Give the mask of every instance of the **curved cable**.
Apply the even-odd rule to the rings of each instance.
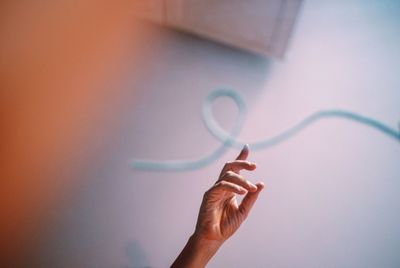
[[[186,171],[198,169],[207,166],[221,157],[229,147],[232,147],[235,142],[237,136],[242,128],[243,127],[247,110],[244,100],[239,94],[232,90],[226,89],[219,89],[212,92],[204,99],[202,109],[202,118],[208,129],[220,129],[219,125],[213,118],[212,109],[212,105],[215,100],[220,97],[227,97],[232,99],[238,107],[239,114],[234,126],[231,131],[230,134],[223,138],[222,144],[215,150],[210,153],[198,158],[194,160],[173,160],[159,161],[136,159],[132,160],[130,166],[135,169],[159,171]]]
[[[207,166],[221,157],[229,147],[240,149],[247,143],[237,140],[237,137],[244,124],[247,109],[244,101],[240,94],[233,90],[229,89],[218,89],[211,92],[204,100],[202,108],[202,119],[210,133],[221,142],[221,146],[210,153],[194,160],[174,160],[158,161],[139,159],[134,159],[130,164],[132,168],[136,169],[158,171],[186,171],[198,169]],[[278,135],[249,144],[252,150],[257,150],[266,149],[272,146],[282,143],[295,135],[310,125],[322,119],[335,117],[349,120],[370,127],[395,140],[400,141],[400,131],[390,127],[375,119],[368,117],[346,110],[332,109],[334,110],[324,110],[318,111],[306,117],[301,121],[293,126],[283,131]],[[230,132],[225,131],[214,118],[212,111],[212,105],[215,100],[221,97],[228,97],[234,101],[238,108],[238,117],[234,126]]]

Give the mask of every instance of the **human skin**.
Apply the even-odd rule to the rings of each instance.
[[[173,268],[192,267],[204,267],[215,254],[222,244],[230,237],[234,234],[248,215],[264,186],[262,182],[254,184],[243,177],[240,173],[241,170],[245,170],[252,171],[256,169],[256,164],[248,161],[249,149],[246,144],[235,161],[226,163],[221,172],[217,181],[209,190],[205,192],[198,216],[195,232],[191,236],[184,248],[171,267]],[[245,195],[241,203],[239,205],[236,198],[237,195]]]

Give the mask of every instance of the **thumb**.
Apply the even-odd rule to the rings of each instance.
[[[256,184],[257,188],[257,191],[253,192],[248,192],[244,198],[239,206],[239,210],[242,215],[247,216],[254,204],[258,197],[259,193],[263,190],[264,186],[265,185],[261,182]]]

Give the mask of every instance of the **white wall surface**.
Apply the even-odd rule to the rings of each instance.
[[[249,110],[246,125],[240,136],[241,140],[255,141],[280,132],[314,111],[327,108],[347,109],[382,120],[386,124],[396,127],[400,119],[400,2],[375,0],[306,0],[302,8],[284,61],[274,61],[172,31],[149,27],[159,48],[149,54],[141,72],[129,70],[136,62],[128,62],[125,73],[110,86],[138,90],[139,94],[128,93],[115,114],[116,125],[112,137],[94,159],[80,171],[79,176],[90,178],[63,210],[56,211],[54,225],[38,247],[40,253],[32,265],[43,267],[168,267],[179,253],[193,229],[203,192],[211,186],[224,162],[233,158],[238,152],[233,149],[216,163],[198,171],[170,173],[131,170],[128,165],[131,158],[167,159],[193,159],[212,150],[220,144],[208,133],[201,120],[200,108],[203,98],[216,87],[227,86],[236,89],[245,97]],[[400,143],[364,126],[339,119],[329,119],[315,124],[284,144],[252,154],[250,159],[258,163],[258,169],[247,177],[253,181],[265,181],[266,187],[248,219],[233,238],[224,245],[210,263],[210,267],[400,267],[400,228]],[[228,100],[220,100],[215,107],[216,116],[223,126],[230,127],[236,118],[236,107]]]

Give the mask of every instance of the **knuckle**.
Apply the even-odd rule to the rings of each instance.
[[[236,175],[236,173],[230,170],[226,172],[225,175],[226,176],[231,177]]]
[[[211,195],[212,192],[215,187],[214,185],[213,187],[212,187],[206,191],[204,192],[203,197],[204,198],[206,198]]]
[[[217,183],[219,187],[223,187],[227,186],[227,182],[222,180],[223,181],[221,181]]]
[[[214,190],[215,189],[221,188],[223,185],[223,181],[221,181],[217,182],[217,183],[213,185],[214,186],[210,188],[208,192],[210,192]]]
[[[229,168],[230,165],[229,162],[225,162],[224,167],[223,165],[223,170]]]

